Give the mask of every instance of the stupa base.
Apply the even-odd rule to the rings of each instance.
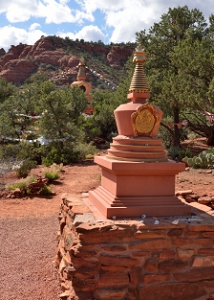
[[[89,192],[89,199],[92,204],[96,206],[99,211],[107,218],[111,218],[114,216],[117,218],[127,218],[132,217],[139,218],[144,214],[149,217],[171,216],[186,215],[191,214],[191,207],[180,201],[175,195],[175,175],[184,170],[185,166],[183,163],[177,163],[173,161],[161,162],[155,163],[120,161],[111,160],[104,157],[95,156],[95,162],[102,168],[102,173],[101,186],[94,190]]]

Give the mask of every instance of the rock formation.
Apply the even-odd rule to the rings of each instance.
[[[5,77],[8,82],[12,82],[16,84],[22,83],[24,81],[33,73],[37,72],[41,64],[46,65],[51,65],[55,67],[74,67],[78,65],[80,57],[78,57],[78,48],[80,56],[82,52],[86,52],[92,56],[102,56],[105,64],[114,67],[121,68],[132,53],[133,47],[125,45],[120,46],[99,44],[83,42],[77,42],[71,41],[66,44],[66,40],[58,37],[42,37],[33,45],[20,44],[16,46],[12,45],[7,54],[2,47],[0,50],[0,78]]]

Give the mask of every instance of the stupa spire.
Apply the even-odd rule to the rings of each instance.
[[[79,71],[78,69],[77,80],[80,81],[85,81],[86,79],[85,67],[85,63],[84,58],[81,58],[79,63],[78,65]]]
[[[139,99],[146,101],[144,100],[150,97],[150,95],[149,90],[144,70],[144,68],[143,64],[145,63],[146,59],[146,53],[143,48],[140,45],[135,49],[134,54],[133,61],[135,64],[134,74],[133,75],[129,90],[128,98],[132,100],[132,101],[141,100]]]

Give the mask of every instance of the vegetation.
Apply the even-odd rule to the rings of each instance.
[[[210,145],[214,145],[213,130],[213,124],[208,123],[203,112],[207,110],[213,114],[214,95],[213,91],[214,75],[214,46],[213,42],[214,24],[214,17],[212,14],[209,20],[210,24],[207,24],[203,15],[198,9],[189,10],[187,6],[171,9],[170,7],[169,12],[161,16],[161,21],[157,23],[150,29],[148,34],[144,31],[137,33],[137,41],[147,50],[147,60],[145,67],[152,97],[151,101],[158,105],[164,111],[164,118],[162,124],[167,130],[171,140],[174,146],[180,146],[184,130],[188,134],[186,128],[183,129],[181,121],[185,119],[188,123],[188,130],[192,130],[198,134],[209,138]]]
[[[55,74],[62,71],[50,65],[40,65],[40,74],[34,74],[20,86],[16,86],[9,83],[4,79],[0,78],[0,135],[1,141],[0,160],[5,160],[10,157],[22,162],[17,170],[19,177],[26,177],[31,167],[41,163],[48,167],[54,164],[69,164],[93,156],[96,152],[95,141],[101,140],[107,148],[113,136],[118,135],[113,112],[120,104],[128,101],[127,96],[134,67],[131,56],[122,69],[117,69],[105,64],[105,57],[94,50],[93,56],[86,51],[88,46],[95,50],[97,45],[104,48],[109,47],[100,41],[92,44],[83,40],[72,41],[68,38],[63,39],[52,36],[54,47],[64,47],[68,55],[72,53],[85,58],[88,65],[104,76],[109,77],[111,81],[116,83],[114,88],[107,84],[98,76],[91,75],[90,80],[95,88],[92,95],[93,99],[94,114],[86,117],[83,113],[88,104],[86,96],[80,88],[71,88],[66,81],[49,80],[50,73]],[[145,30],[136,33],[136,42],[144,47],[147,53],[147,60],[144,66],[151,95],[150,102],[161,108],[164,114],[159,133],[160,138],[162,138],[171,158],[180,160],[184,157],[188,157],[190,163],[191,151],[182,151],[181,146],[181,141],[193,135],[206,137],[209,145],[214,146],[214,45],[213,41],[214,29],[214,16],[211,15],[207,24],[202,13],[197,9],[189,10],[187,6],[167,10],[166,14],[162,15],[160,22],[153,25],[147,34]],[[210,165],[202,155],[198,158],[192,158],[192,165]],[[129,44],[134,50],[135,44]],[[199,164],[199,160],[204,162]]]
[[[47,178],[49,182],[52,182],[58,179],[60,178],[58,177],[60,177],[58,173],[50,172],[45,172],[45,178]]]
[[[213,168],[214,166],[214,150],[212,147],[211,149],[203,151],[198,155],[191,158],[186,156],[181,160],[187,164],[187,165],[196,169],[199,168],[205,169],[209,168]]]

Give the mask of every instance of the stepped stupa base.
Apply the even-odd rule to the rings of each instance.
[[[149,217],[171,216],[182,215],[187,215],[191,214],[191,208],[179,200],[175,195],[175,176],[186,168],[183,163],[177,163],[173,161],[151,163],[145,162],[119,161],[100,156],[95,157],[95,162],[101,167],[102,171],[101,186],[94,190],[89,192],[89,199],[92,204],[96,206],[99,211],[107,218],[111,218],[115,216],[117,219],[122,218],[127,218],[132,217],[139,218],[144,214]]]

